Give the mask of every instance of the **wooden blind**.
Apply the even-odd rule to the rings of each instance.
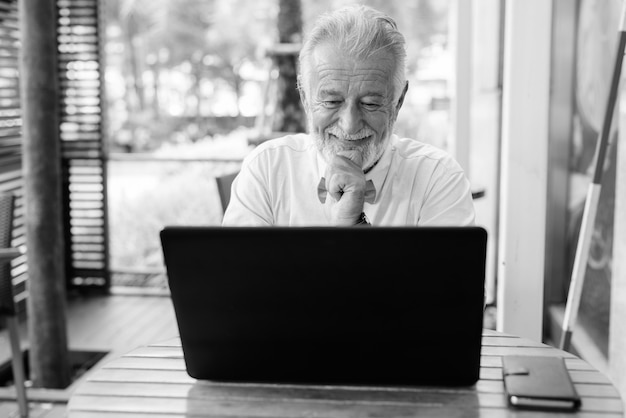
[[[19,79],[18,75],[19,29],[17,1],[0,1],[0,193],[9,193],[15,196],[15,204],[12,240],[12,246],[24,248],[25,242],[24,212],[23,207],[22,154],[21,112]],[[24,311],[25,307],[27,269],[25,254],[12,261],[12,277],[15,288],[14,292],[18,311]]]
[[[72,287],[90,287],[107,288],[109,284],[106,215],[106,171],[103,138],[103,110],[102,106],[103,76],[100,31],[99,0],[58,0],[58,33],[60,90],[60,136],[62,147],[62,167],[64,187],[64,211],[66,231],[68,285]]]

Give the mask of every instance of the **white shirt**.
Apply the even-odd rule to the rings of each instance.
[[[460,165],[446,152],[426,144],[394,135],[380,160],[366,175],[367,180],[372,179],[376,189],[376,197],[373,203],[365,203],[364,211],[370,223],[377,226],[432,225],[473,225],[475,217],[470,185]],[[317,192],[317,186],[326,169],[326,163],[309,136],[305,134],[296,134],[264,142],[254,149],[244,160],[241,171],[232,184],[231,199],[221,224],[228,226],[260,226],[264,225],[293,226],[329,225]]]

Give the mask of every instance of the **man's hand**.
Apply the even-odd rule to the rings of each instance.
[[[326,213],[332,225],[354,225],[357,221],[362,213],[365,200],[366,182],[365,175],[362,168],[362,154],[358,151],[349,150],[338,152],[328,164],[325,176],[328,196],[324,205]]]

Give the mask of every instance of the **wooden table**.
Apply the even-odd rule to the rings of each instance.
[[[582,417],[623,418],[622,402],[617,391],[607,378],[584,361],[573,355],[550,346],[485,329],[483,336],[483,343],[480,379],[475,386],[458,388],[432,387],[378,387],[262,384],[231,384],[196,380],[187,375],[179,338],[138,348],[92,372],[73,394],[68,405],[68,417],[146,417],[150,416],[263,417],[442,417]],[[502,378],[501,357],[509,354],[563,356],[582,401],[581,409],[575,413],[517,411],[507,406]]]

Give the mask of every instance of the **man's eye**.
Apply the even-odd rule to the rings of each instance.
[[[374,103],[362,103],[362,106],[367,110],[376,110],[380,108],[381,106],[380,104]]]
[[[323,106],[327,108],[335,108],[339,106],[341,102],[342,101],[323,101]]]

